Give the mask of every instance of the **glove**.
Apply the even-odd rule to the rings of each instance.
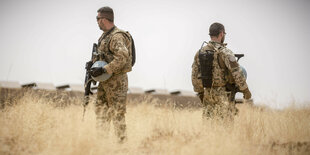
[[[203,103],[204,93],[205,92],[200,92],[197,94],[201,102],[202,103]]]
[[[92,61],[88,61],[87,63],[86,61],[85,69],[88,70],[92,67],[93,63]]]
[[[90,74],[94,77],[96,77],[102,75],[103,73],[107,73],[106,69],[101,67],[95,67],[90,69]]]
[[[242,91],[243,93],[243,98],[246,99],[250,99],[252,95],[251,94],[251,93],[247,87],[246,89]]]

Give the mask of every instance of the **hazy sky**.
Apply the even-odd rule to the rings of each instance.
[[[32,82],[48,82],[57,85],[69,83],[83,83],[85,74],[84,64],[91,58],[92,43],[96,42],[102,32],[98,27],[95,18],[97,14],[97,9],[103,6],[109,6],[114,9],[115,17],[115,24],[120,28],[129,31],[135,39],[137,60],[133,70],[129,75],[129,87],[140,87],[144,89],[159,88],[165,88],[170,91],[178,89],[192,90],[191,77],[191,67],[194,56],[204,40],[209,41],[208,28],[214,22],[220,22],[224,24],[227,32],[226,39],[229,48],[235,53],[244,53],[245,57],[240,60],[240,64],[246,68],[248,73],[248,83],[256,102],[274,102],[272,106],[279,107],[295,100],[299,103],[310,101],[309,60],[310,56],[308,46],[310,39],[310,1],[304,0],[293,0],[289,1],[279,0],[258,0],[254,1],[244,0],[220,0],[216,1],[202,0],[168,0],[164,1],[152,0],[133,0],[129,1],[121,0],[96,1],[72,0],[68,1],[62,0],[0,0],[0,80],[18,81],[22,84]]]

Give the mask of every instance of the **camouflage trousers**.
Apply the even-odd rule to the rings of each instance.
[[[203,114],[202,116],[204,120],[209,119],[233,119],[233,117],[237,112],[237,110],[234,103],[230,101],[229,102],[229,97],[230,93],[226,91],[225,87],[216,87],[214,88],[206,88],[204,89],[203,108]]]
[[[104,136],[108,135],[110,127],[110,123],[112,120],[114,127],[115,133],[119,140],[122,140],[126,138],[126,124],[125,120],[126,106],[126,102],[128,86],[128,79],[127,74],[121,74],[119,75],[114,75],[106,81],[99,83],[97,95],[97,101],[95,106],[96,120],[96,126],[99,133]]]

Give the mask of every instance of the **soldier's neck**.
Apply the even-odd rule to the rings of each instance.
[[[106,33],[112,30],[115,26],[114,24],[112,25],[107,26],[107,29],[103,32]]]
[[[221,43],[221,38],[213,37],[212,36],[211,41],[213,41],[219,43]]]

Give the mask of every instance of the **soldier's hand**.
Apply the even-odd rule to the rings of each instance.
[[[90,69],[90,74],[94,77],[96,77],[102,75],[102,74],[107,72],[105,68],[99,67],[95,67]]]
[[[93,64],[93,62],[92,61],[88,61],[87,63],[86,61],[85,69],[88,70],[90,69]]]
[[[251,98],[252,96],[252,95],[248,88],[242,91],[243,93],[243,98],[247,100]]]

